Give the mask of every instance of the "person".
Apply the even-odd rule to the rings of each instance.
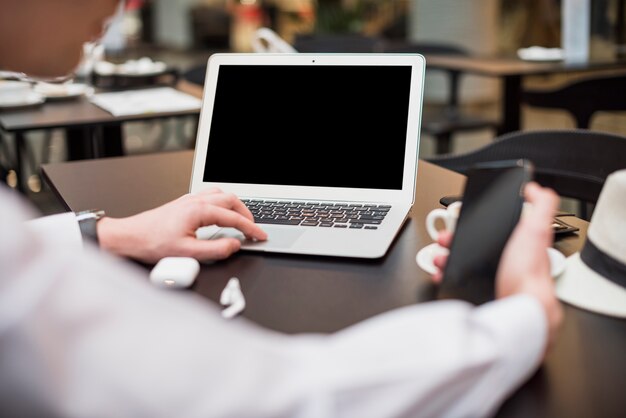
[[[554,291],[546,248],[552,244],[551,222],[558,202],[554,192],[531,183],[525,190],[533,211],[519,222],[504,252],[497,275],[497,300],[476,307],[461,301],[435,301],[389,311],[332,334],[280,334],[243,319],[224,322],[216,305],[190,292],[168,292],[149,285],[144,270],[116,255],[148,260],[171,254],[224,257],[236,250],[236,243],[209,249],[196,242],[191,232],[196,226],[215,223],[236,226],[250,236],[264,239],[237,198],[214,189],[201,196],[184,196],[161,207],[126,219],[101,219],[97,226],[104,252],[87,245],[78,258],[74,246],[58,244],[66,238],[58,223],[76,231],[76,221],[65,216],[38,228],[23,222],[36,214],[16,193],[0,186],[0,416],[121,417],[214,417],[225,416],[286,417],[492,416],[504,400],[534,372],[557,334],[562,315]],[[104,20],[116,9],[117,0],[0,0],[0,67],[40,76],[56,76],[67,72],[78,63],[82,43],[97,35]],[[441,235],[441,244],[448,244],[451,236]],[[437,259],[438,266],[445,269],[445,259]],[[165,243],[175,236],[177,244]]]

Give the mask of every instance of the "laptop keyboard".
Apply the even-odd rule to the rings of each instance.
[[[331,203],[327,202],[315,202],[241,199],[253,214],[256,223],[263,224],[296,225],[315,227],[361,229],[376,230],[392,207],[388,205]]]

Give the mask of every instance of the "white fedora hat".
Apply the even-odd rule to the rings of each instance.
[[[588,228],[587,238],[582,250],[568,257],[565,271],[557,278],[556,291],[559,299],[565,302],[587,310],[611,316],[626,318],[626,169],[612,173],[608,176],[601,192]]]

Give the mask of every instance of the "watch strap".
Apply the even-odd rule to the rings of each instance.
[[[87,210],[85,211],[81,211],[76,213],[76,218],[78,222],[81,234],[83,237],[83,239],[89,240],[97,245],[99,245],[97,230],[97,223],[101,218],[105,216],[104,211],[98,210]]]

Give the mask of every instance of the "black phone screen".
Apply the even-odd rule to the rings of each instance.
[[[509,160],[478,164],[468,172],[461,208],[439,292],[439,297],[461,299],[477,304],[495,299],[495,277],[500,258],[505,245],[519,219],[523,204],[523,188],[532,177],[532,164],[526,160]]]

